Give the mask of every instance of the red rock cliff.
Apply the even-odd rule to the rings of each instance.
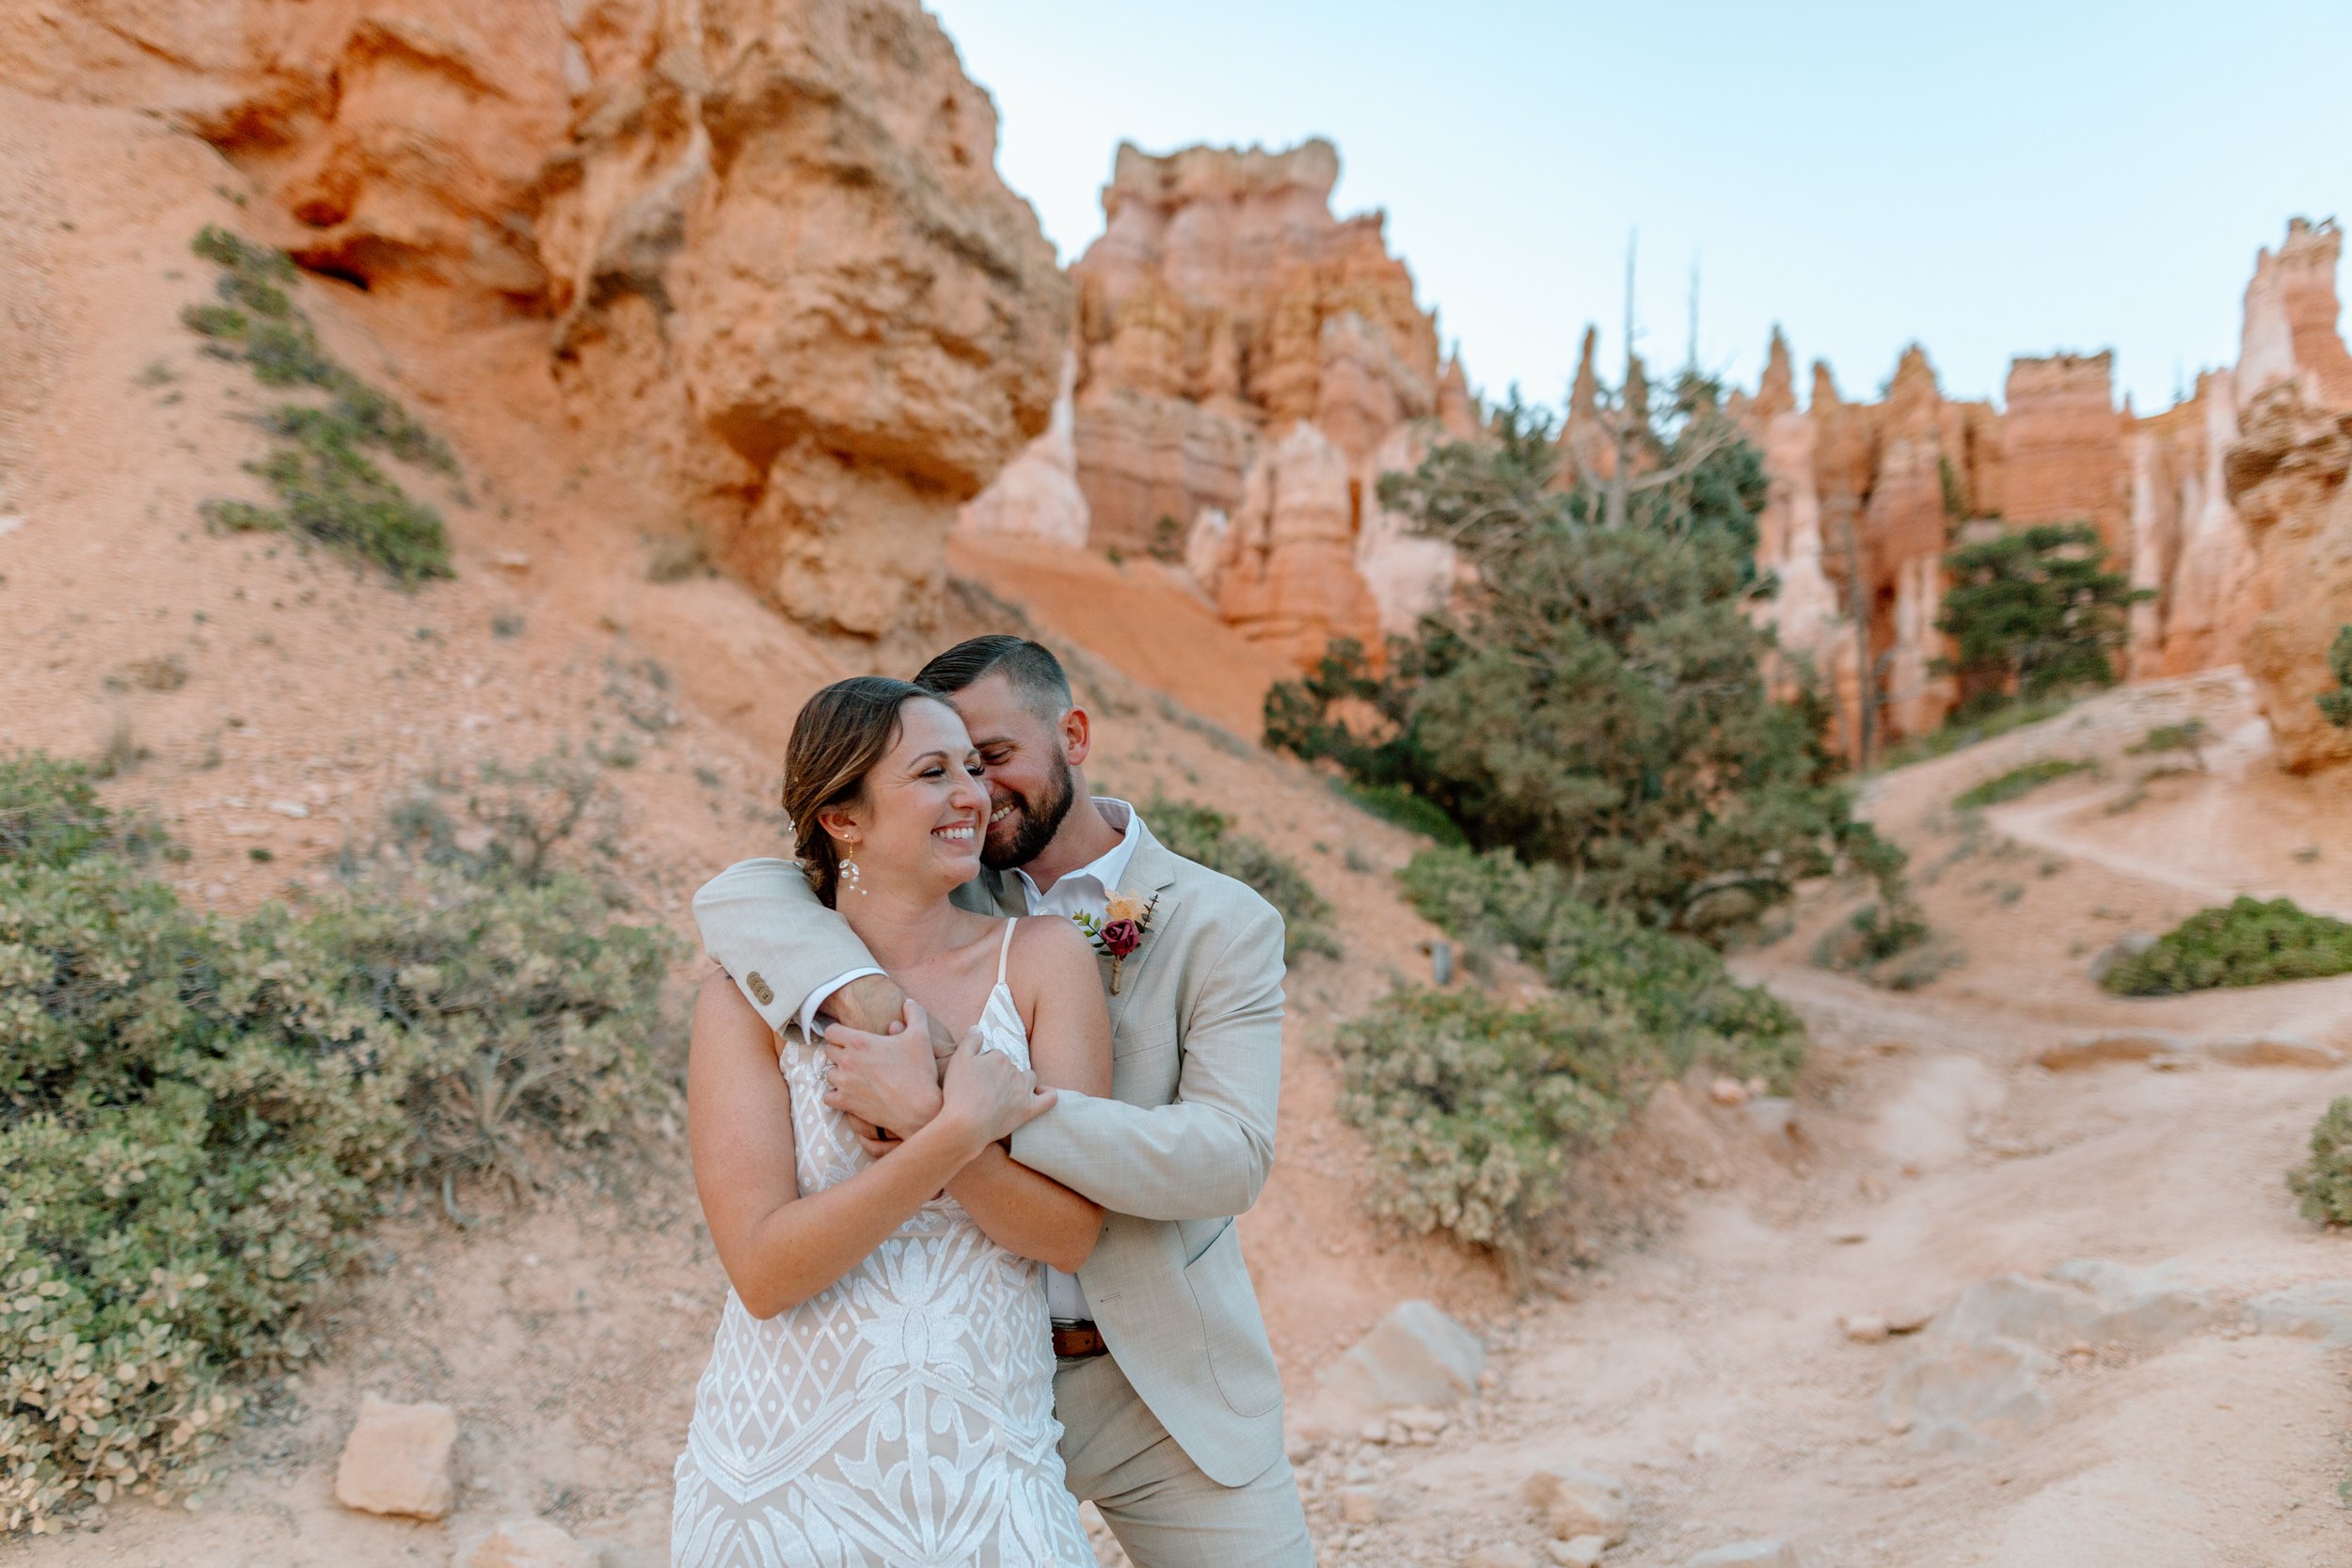
[[[1071,293],[1029,210],[993,173],[995,114],[938,25],[914,0],[580,0],[557,7],[363,0],[92,0],[71,7],[10,7],[0,18],[0,65],[12,84],[53,96],[151,108],[203,135],[269,192],[279,213],[256,221],[305,263],[375,290],[411,293],[455,329],[518,312],[548,319],[550,358],[578,417],[664,475],[732,567],[810,624],[872,637],[922,616],[949,520],[1047,420],[1071,315]]]

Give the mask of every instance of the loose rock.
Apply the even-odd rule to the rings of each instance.
[[[2352,1346],[2352,1280],[2317,1282],[2267,1293],[2253,1299],[2247,1307],[2247,1318],[2259,1332],[2320,1339],[2327,1348]]]
[[[1585,1535],[1569,1540],[1549,1542],[1548,1549],[1553,1562],[1563,1568],[1595,1568],[1600,1562],[1609,1544],[1602,1536]]]
[[[352,1510],[432,1520],[448,1517],[455,1497],[451,1461],[457,1433],[456,1415],[440,1403],[396,1404],[372,1392],[364,1395],[358,1419],[341,1455],[336,1484],[337,1500]]]
[[[597,1553],[590,1544],[576,1540],[552,1523],[535,1518],[506,1519],[463,1545],[453,1560],[453,1568],[600,1568]]]
[[[1352,1526],[1365,1525],[1376,1522],[1380,1514],[1380,1502],[1377,1491],[1369,1484],[1344,1487],[1339,1495],[1340,1515],[1343,1523]]]
[[[1890,1326],[1883,1318],[1871,1314],[1851,1314],[1840,1319],[1841,1327],[1847,1338],[1857,1343],[1874,1343],[1885,1341],[1890,1336]]]
[[[1477,1394],[1486,1367],[1486,1351],[1478,1338],[1426,1300],[1403,1302],[1318,1376],[1318,1392],[1299,1416],[1299,1431],[1311,1437],[1358,1431],[1369,1441],[1386,1440],[1389,1413],[1410,1408],[1432,1411],[1454,1405]],[[1381,1437],[1370,1435],[1377,1425]]]
[[[1556,1538],[1566,1541],[1585,1536],[1599,1536],[1610,1545],[1626,1539],[1629,1518],[1624,1481],[1614,1476],[1565,1466],[1554,1466],[1536,1470],[1522,1486],[1522,1499],[1542,1517]]]

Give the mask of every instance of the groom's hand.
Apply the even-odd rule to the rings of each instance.
[[[901,1140],[930,1122],[939,1113],[941,1099],[939,1066],[931,1045],[932,1025],[919,1004],[908,1000],[902,1017],[884,1033],[870,1033],[837,1022],[826,1030],[822,1048],[827,1058],[828,1087],[822,1102],[850,1117],[862,1141],[884,1129]]]

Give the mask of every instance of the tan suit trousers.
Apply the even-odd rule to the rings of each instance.
[[[1110,1354],[1058,1362],[1054,1408],[1065,1430],[1061,1449],[1069,1486],[1079,1498],[1093,1501],[1136,1568],[1313,1568],[1313,1551],[1297,1487],[1288,1458],[1279,1458],[1263,1473],[1238,1486],[1222,1486],[1201,1472],[1136,1394]]]

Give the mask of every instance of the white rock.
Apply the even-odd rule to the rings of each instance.
[[[26,519],[23,515],[9,514],[0,514],[0,537],[5,537],[25,527]]]
[[[1549,1544],[1548,1549],[1553,1562],[1563,1568],[1597,1568],[1610,1544],[1600,1535],[1586,1535],[1565,1541],[1554,1541]]]
[[[1792,1099],[1768,1096],[1749,1099],[1741,1107],[1752,1128],[1767,1140],[1787,1138],[1792,1134],[1796,1124],[1796,1108]]]
[[[1760,1539],[1738,1543],[1700,1553],[1688,1560],[1687,1568],[1804,1568],[1804,1560],[1790,1543],[1775,1539]]]
[[[501,1521],[487,1531],[469,1539],[455,1555],[453,1568],[602,1568],[595,1547],[576,1540],[553,1524],[534,1517]]]
[[[1885,1341],[1890,1336],[1890,1327],[1884,1319],[1876,1314],[1849,1314],[1839,1321],[1846,1338],[1858,1343],[1876,1343]]]
[[[2266,1293],[2252,1300],[2247,1307],[2247,1317],[2259,1332],[2321,1339],[2328,1349],[2352,1345],[2352,1279],[2317,1282]]]
[[[1318,1389],[1298,1417],[1299,1431],[1312,1437],[1357,1432],[1367,1441],[1386,1441],[1389,1413],[1413,1407],[1433,1410],[1454,1405],[1477,1394],[1486,1354],[1479,1338],[1427,1301],[1403,1302],[1317,1377]]]
[[[364,1395],[358,1419],[341,1455],[336,1482],[336,1497],[344,1507],[365,1512],[436,1520],[447,1517],[455,1500],[451,1461],[458,1428],[453,1411],[440,1403],[402,1404],[389,1402],[372,1392]]]
[[[1566,1466],[1548,1466],[1534,1472],[1522,1485],[1522,1499],[1542,1517],[1557,1539],[1569,1540],[1596,1534],[1612,1545],[1626,1539],[1629,1519],[1624,1481],[1614,1476]]]

